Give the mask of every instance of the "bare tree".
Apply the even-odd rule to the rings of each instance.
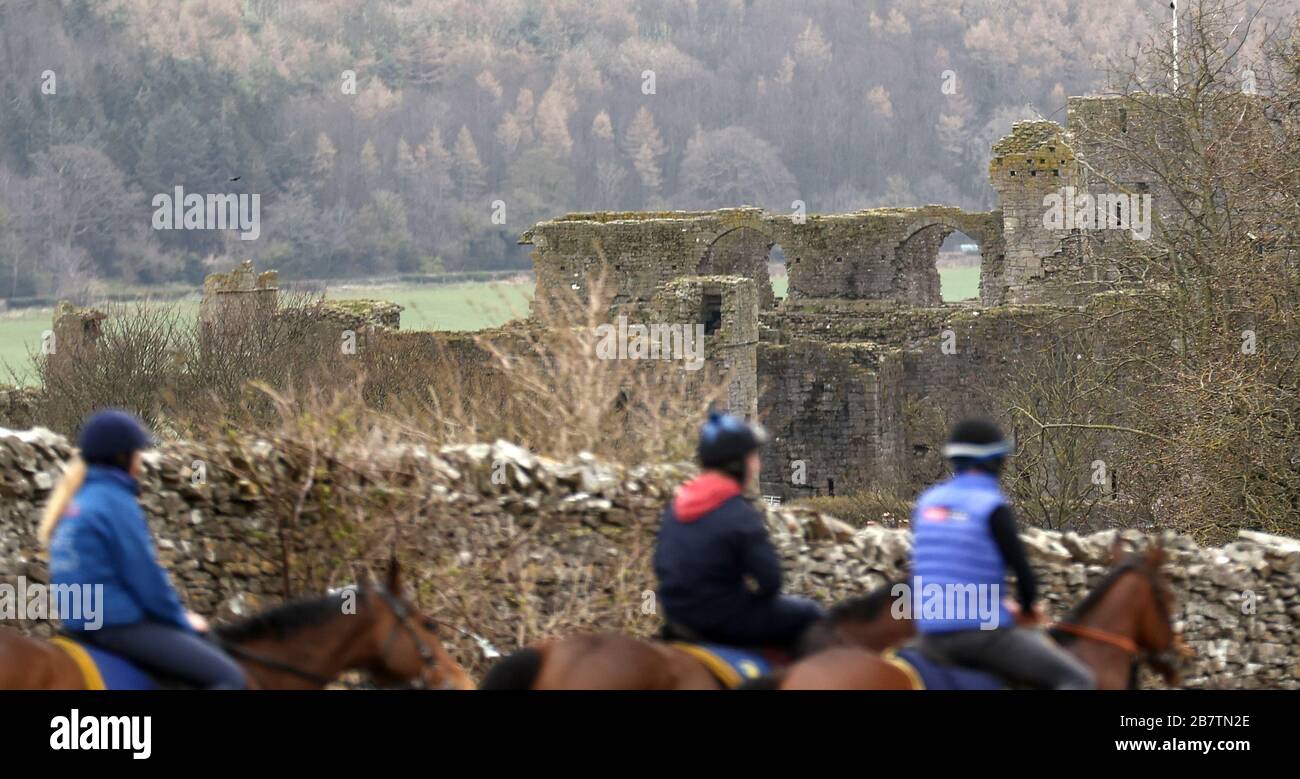
[[[1101,184],[1130,192],[1138,181],[1152,196],[1159,224],[1149,241],[1094,241],[1089,250],[1122,281],[1115,293],[1088,307],[1087,337],[1078,349],[1094,361],[1092,385],[1081,384],[1077,370],[1061,369],[1036,391],[1032,383],[1016,389],[1071,402],[1036,414],[1022,404],[1018,410],[1042,432],[1095,429],[1102,416],[1112,465],[1122,469],[1122,490],[1135,519],[1183,529],[1205,540],[1222,541],[1244,527],[1295,534],[1300,528],[1300,345],[1296,340],[1300,206],[1300,27],[1264,28],[1245,4],[1229,0],[1198,0],[1182,15],[1182,46],[1176,59],[1169,39],[1153,38],[1117,84],[1112,113],[1080,128],[1095,142],[1079,154]],[[1122,171],[1120,176],[1100,176],[1099,170]]]

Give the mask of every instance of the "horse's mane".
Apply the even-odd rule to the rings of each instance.
[[[1121,576],[1140,567],[1143,561],[1141,555],[1131,555],[1122,562],[1112,568],[1098,585],[1061,620],[1062,624],[1077,623],[1081,618],[1098,605]],[[1073,642],[1078,636],[1066,632],[1053,630],[1053,637],[1060,643],[1065,644]]]
[[[828,611],[828,622],[832,625],[838,625],[846,621],[868,621],[873,620],[889,605],[892,589],[897,582],[890,581],[865,595],[858,596],[847,599],[836,604]]]
[[[272,608],[237,622],[213,627],[214,634],[224,642],[241,643],[271,636],[281,640],[301,630],[322,624],[331,618],[343,614],[343,598],[346,591],[340,590],[320,597],[296,600]],[[365,600],[363,590],[357,589],[356,605],[359,609]]]
[[[805,657],[830,645],[835,628],[847,622],[869,622],[875,620],[890,603],[892,589],[896,583],[891,581],[865,595],[853,597],[837,603],[830,608],[825,618],[816,622],[809,627],[800,638],[793,653],[795,659]]]

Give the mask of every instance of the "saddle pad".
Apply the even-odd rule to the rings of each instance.
[[[51,638],[51,643],[69,655],[81,672],[86,690],[154,690],[158,687],[149,675],[122,657],[63,636]]]
[[[939,690],[994,690],[1005,689],[1005,685],[996,677],[985,672],[937,663],[915,647],[910,646],[888,652],[882,657],[908,675],[914,689]]]
[[[670,645],[689,654],[703,663],[725,688],[734,689],[746,681],[760,678],[772,672],[773,668],[771,661],[760,651],[713,644],[696,644],[681,642],[674,642]]]

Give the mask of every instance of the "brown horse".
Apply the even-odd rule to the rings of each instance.
[[[321,598],[288,603],[239,623],[214,629],[214,636],[244,669],[249,689],[321,689],[347,670],[367,671],[376,683],[386,685],[409,683],[429,687],[473,689],[472,681],[439,643],[435,623],[415,609],[403,594],[398,563],[393,560],[384,583],[372,582],[354,591],[341,591]],[[48,642],[7,630],[0,632],[0,690],[25,689],[86,689],[82,672],[70,654]]]
[[[489,672],[479,689],[592,690],[662,690],[721,689],[721,682],[698,657],[669,643],[638,639],[616,633],[579,636],[523,648],[500,660]],[[889,608],[891,583],[865,596],[848,600],[833,607],[825,618],[812,626],[801,640],[797,655],[802,656],[833,646],[848,645],[880,650],[896,645],[915,633],[911,621],[894,617]]]
[[[1179,665],[1191,652],[1172,626],[1173,596],[1159,573],[1166,555],[1162,548],[1154,547],[1146,553],[1133,556],[1115,566],[1107,576],[1066,619],[1050,628],[1055,638],[1093,671],[1099,689],[1136,689],[1139,667],[1144,660],[1173,686],[1179,682]],[[908,668],[885,656],[858,648],[833,648],[796,663],[770,679],[769,688],[796,690],[907,690],[915,688]]]

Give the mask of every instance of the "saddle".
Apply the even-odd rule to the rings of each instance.
[[[67,634],[61,634],[49,640],[52,644],[69,656],[80,670],[85,688],[89,690],[134,690],[193,689],[193,686],[174,678],[147,669],[119,655],[83,642]]]
[[[690,655],[702,663],[725,689],[735,689],[746,683],[769,675],[790,661],[786,651],[777,648],[739,647],[708,642],[696,632],[674,623],[665,623],[660,633],[661,640]]]
[[[997,676],[987,672],[957,665],[948,658],[930,649],[922,649],[918,644],[908,644],[901,647],[889,650],[882,655],[882,659],[902,671],[909,679],[913,690],[994,690],[1007,689],[1009,685]]]

